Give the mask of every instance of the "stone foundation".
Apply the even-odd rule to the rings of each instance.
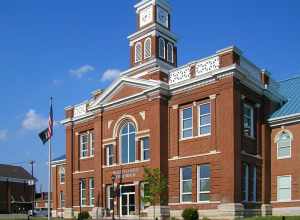
[[[286,207],[282,208],[273,208],[272,210],[272,214],[275,216],[299,216],[300,214],[300,207]]]
[[[64,208],[64,214],[63,215],[64,219],[73,219],[74,217],[74,212],[72,208]]]

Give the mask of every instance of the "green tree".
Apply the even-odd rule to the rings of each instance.
[[[144,197],[143,195],[142,200],[145,204],[147,203],[153,206],[153,217],[155,220],[155,206],[158,205],[165,204],[167,201],[168,184],[166,176],[164,176],[158,168],[153,169],[149,168],[145,168],[144,171],[144,181],[147,185],[148,183],[147,192],[145,189],[144,193]]]

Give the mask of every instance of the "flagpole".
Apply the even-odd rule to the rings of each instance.
[[[51,176],[52,178],[51,170],[51,166],[52,156],[51,158],[52,150],[51,142],[52,140],[52,134],[49,139],[48,154],[49,154],[48,157],[49,170],[47,171],[49,171],[48,182],[48,220],[51,220]],[[50,107],[52,107],[52,102],[53,98],[51,96],[50,101]]]

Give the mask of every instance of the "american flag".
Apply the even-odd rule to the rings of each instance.
[[[41,140],[43,143],[44,144],[48,142],[51,138],[53,135],[53,123],[54,125],[53,116],[53,110],[52,103],[52,99],[51,97],[51,102],[49,115],[48,124],[48,128],[43,131],[40,134],[39,132],[39,136]]]
[[[47,136],[49,140],[53,135],[53,112],[52,103],[51,103],[49,116],[48,123],[48,132]]]

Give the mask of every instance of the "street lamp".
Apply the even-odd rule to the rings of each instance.
[[[114,204],[115,200],[115,189],[114,185],[116,178],[117,177],[113,174],[111,178],[112,178],[112,182],[113,192],[113,207],[112,212],[113,210],[112,216],[112,220],[115,220],[115,212],[114,214],[115,206],[115,202]]]

